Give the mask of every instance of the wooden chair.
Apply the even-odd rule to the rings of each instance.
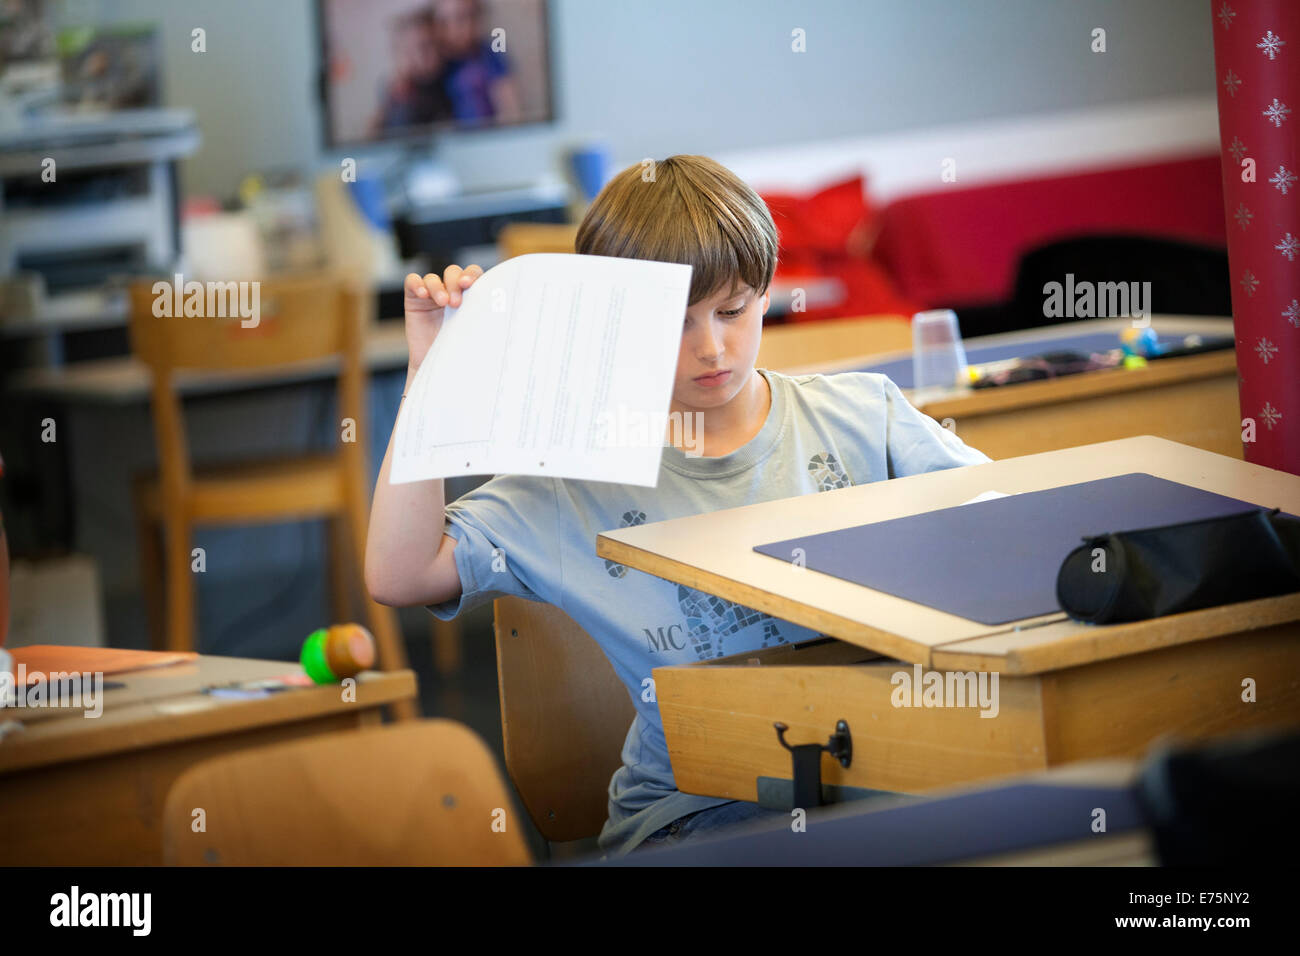
[[[607,817],[609,779],[621,763],[622,745],[636,713],[627,690],[598,644],[567,614],[552,605],[505,596],[494,601],[494,623],[506,767],[525,807],[543,837],[554,842],[572,841],[598,835]]]
[[[150,282],[135,283],[130,290],[130,335],[134,354],[151,369],[153,418],[159,454],[159,473],[136,482],[135,503],[142,580],[156,649],[195,650],[194,580],[191,568],[192,530],[199,525],[244,524],[324,518],[328,521],[332,614],[337,622],[350,619],[349,596],[359,588],[376,641],[381,668],[401,669],[407,662],[396,613],[371,601],[363,585],[368,502],[365,415],[366,374],[362,354],[363,308],[361,294],[335,278],[312,276],[262,281],[259,292],[260,316],[257,325],[243,328],[240,318],[156,317],[153,313],[154,296]],[[339,361],[339,419],[353,423],[347,440],[333,453],[196,469],[191,467],[181,402],[174,385],[177,372],[247,370],[331,360]],[[408,701],[393,710],[401,718],[416,716],[415,704]],[[157,531],[160,524],[164,535],[160,548]],[[165,599],[159,586],[165,580]]]
[[[163,860],[168,865],[297,866],[527,865],[532,862],[505,782],[488,747],[466,726],[449,720],[423,720],[395,725],[327,734],[217,757],[190,767],[171,787],[163,811]]]

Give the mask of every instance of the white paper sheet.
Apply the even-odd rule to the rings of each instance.
[[[1009,494],[993,490],[981,493],[967,501],[960,503],[963,505],[998,499],[999,498],[1009,496]]]
[[[689,290],[690,266],[599,256],[535,254],[512,258],[487,271],[466,291],[459,309],[447,308],[442,328],[410,387],[396,426],[391,474],[393,484],[464,475],[531,474],[652,486],[656,485]]]

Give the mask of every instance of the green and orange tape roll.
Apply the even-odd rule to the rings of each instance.
[[[336,625],[314,631],[305,641],[300,656],[300,661],[306,673],[316,684],[335,683],[355,675],[373,666],[375,659],[375,650],[373,638],[367,629],[355,623]]]

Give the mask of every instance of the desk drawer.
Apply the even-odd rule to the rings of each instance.
[[[1041,674],[1023,675],[966,672],[960,681],[942,671],[922,670],[922,695],[917,706],[915,664],[875,656],[860,647],[835,640],[762,650],[706,663],[655,669],[655,689],[677,786],[684,792],[764,802],[792,777],[791,754],[779,742],[773,722],[787,723],[787,742],[825,744],[842,719],[852,737],[852,760],[847,768],[825,752],[820,759],[823,786],[909,793],[1032,771],[1084,759],[1141,756],[1155,739],[1168,733],[1189,740],[1249,729],[1300,726],[1300,624],[1286,624]],[[1243,679],[1256,681],[1256,701],[1243,701]],[[933,690],[934,680],[942,680],[942,697]],[[987,705],[978,697],[982,679]]]

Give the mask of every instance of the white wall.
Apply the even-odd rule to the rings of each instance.
[[[552,126],[446,136],[441,153],[470,188],[520,183],[557,169],[561,148],[590,135],[605,135],[622,163],[679,152],[732,153],[757,147],[777,147],[1170,96],[1209,95],[1214,89],[1210,7],[1193,0],[808,0],[554,0],[552,22],[558,123]],[[308,169],[335,156],[322,154],[317,100],[315,3],[307,0],[78,0],[69,6],[118,21],[156,20],[162,24],[165,51],[164,82],[168,104],[195,108],[206,140],[201,152],[184,164],[186,190],[228,195],[248,170],[285,166]],[[207,53],[190,53],[190,30],[199,25],[207,31]],[[1090,53],[1091,30],[1107,29],[1107,53]],[[791,29],[806,30],[807,53],[791,52]]]

